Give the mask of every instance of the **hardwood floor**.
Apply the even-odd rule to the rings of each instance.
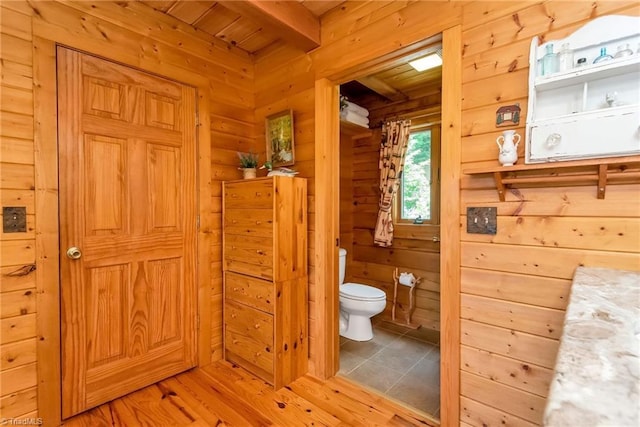
[[[302,377],[276,392],[267,384],[242,369],[222,361],[203,368],[195,369],[168,379],[98,407],[65,421],[64,426],[274,426],[438,426],[435,422],[376,394],[362,389],[342,378],[336,377],[324,381],[308,376]]]

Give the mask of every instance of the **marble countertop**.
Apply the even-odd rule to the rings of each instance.
[[[575,273],[553,378],[544,415],[544,425],[549,427],[574,426],[640,427],[640,273],[602,268],[579,267]]]

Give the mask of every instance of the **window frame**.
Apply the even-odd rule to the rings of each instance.
[[[421,224],[415,224],[413,219],[405,219],[401,218],[402,206],[402,193],[403,179],[402,177],[397,192],[394,196],[393,223],[397,225],[426,226],[440,225],[440,175],[441,153],[441,126],[438,122],[437,124],[432,124],[412,126],[410,134],[431,130],[431,190],[430,219],[425,221]]]

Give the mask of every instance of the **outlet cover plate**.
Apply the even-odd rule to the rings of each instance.
[[[26,232],[26,207],[3,207],[2,213],[3,219],[3,233],[11,233]]]
[[[476,234],[486,234],[495,235],[497,232],[497,207],[467,207],[467,233]]]

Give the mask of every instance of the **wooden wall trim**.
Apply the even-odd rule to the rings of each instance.
[[[50,425],[59,425],[61,418],[60,302],[59,283],[59,253],[58,164],[56,92],[56,55],[54,42],[34,37],[33,42],[34,116],[35,183],[36,223],[36,282],[37,290],[36,343],[38,386],[38,414]]]
[[[198,313],[197,360],[198,366],[204,366],[211,363],[211,341],[212,331],[210,326],[212,313],[211,294],[212,294],[211,281],[212,245],[214,224],[213,215],[211,149],[211,141],[210,104],[209,93],[207,89],[208,83],[203,82],[196,88],[197,94],[196,118],[197,122],[197,164],[198,224],[197,235]]]
[[[316,339],[317,357],[311,363],[312,373],[321,378],[329,378],[337,372],[339,364],[339,341],[338,318],[339,307],[338,290],[338,247],[340,210],[339,189],[339,143],[340,137],[339,114],[339,89],[331,80],[321,79],[315,82],[315,202],[317,207],[315,217],[315,259],[314,280],[316,293],[315,297],[317,318],[315,324],[317,329],[313,332]]]
[[[56,40],[33,36],[34,120],[36,215],[36,263],[37,309],[36,327],[37,331],[38,415],[46,421],[47,425],[59,425],[61,421],[61,383],[59,271],[58,149],[57,136],[56,58],[55,54]],[[209,82],[205,77],[182,69],[179,75],[173,74],[164,78],[178,78],[181,82],[195,87],[197,91],[198,152],[196,160],[198,177],[198,210],[200,221],[198,232],[198,308],[199,324],[197,340],[198,367],[211,363],[211,331],[210,327],[211,305],[210,267],[212,258],[211,235],[214,227],[212,210],[211,169],[210,108],[208,91]],[[145,67],[133,61],[123,64],[157,75],[156,67]],[[72,48],[95,47],[89,42],[79,39],[77,43],[67,41],[66,45]],[[93,54],[90,50],[86,53],[104,57],[105,49]],[[104,58],[122,63],[123,56],[119,55],[116,59]]]
[[[443,31],[443,78],[441,142],[441,254],[446,254],[440,258],[441,299],[441,425],[446,426],[459,425],[460,421],[460,252],[460,174],[461,146],[462,38],[461,25]]]

